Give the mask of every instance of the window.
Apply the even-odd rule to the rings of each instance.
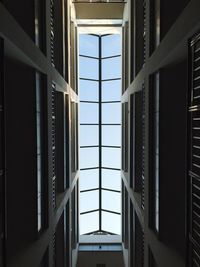
[[[107,234],[121,234],[121,179],[120,175],[121,163],[121,106],[120,102],[121,96],[121,34],[115,34],[100,35],[90,34],[80,34],[79,39],[79,67],[80,115],[80,183],[79,192],[80,190],[80,234],[92,234],[96,233]]]
[[[44,52],[46,51],[45,44],[45,9],[45,1],[43,1],[35,0],[35,44]]]
[[[64,140],[64,96],[62,92],[55,91],[55,100],[56,104],[55,108],[56,114],[56,192],[57,194],[63,192],[65,188],[64,179],[64,148],[63,144]]]
[[[160,42],[160,0],[152,0],[151,3],[151,12],[152,16],[150,16],[151,20],[150,27],[150,35],[151,40],[150,45],[151,45],[150,49],[150,53],[154,53],[152,52],[156,49]]]
[[[141,194],[142,186],[142,91],[139,91],[132,95],[131,94],[130,113],[130,144],[130,159],[132,163],[130,165],[130,175],[131,175],[130,179],[131,187],[133,187],[135,191],[140,192]]]
[[[72,142],[71,149],[72,153],[71,166],[72,173],[73,171],[75,173],[78,169],[79,164],[78,159],[78,152],[77,154],[78,146],[78,111],[78,104],[74,102],[71,102],[71,137]]]
[[[199,251],[200,241],[200,232],[199,228],[200,220],[200,213],[199,209],[200,201],[200,168],[199,164],[200,152],[200,134],[199,130],[200,124],[200,111],[199,113],[200,105],[200,95],[199,90],[200,86],[199,77],[199,70],[200,64],[199,60],[200,50],[200,44],[199,33],[191,40],[190,47],[190,59],[189,63],[190,77],[189,97],[188,118],[189,118],[188,129],[188,175],[187,183],[188,191],[188,213],[188,228],[189,250],[189,266],[198,266],[200,263],[200,255]]]
[[[144,265],[144,232],[138,217],[136,213],[135,214],[135,262],[134,266],[141,267],[145,266]]]
[[[0,153],[0,267],[4,266],[4,244],[5,232],[4,234],[5,228],[4,222],[5,218],[5,209],[4,211],[5,203],[5,185],[4,166],[4,160],[5,162],[4,155],[4,95],[3,76],[3,59],[2,61],[3,54],[3,50],[2,48],[3,44],[1,39],[0,42],[0,144],[1,148]]]
[[[122,169],[124,172],[128,172],[128,123],[128,102],[124,102],[126,103],[122,103],[122,140],[123,144],[122,149]]]
[[[150,171],[151,180],[150,187],[151,196],[150,207],[150,215],[151,227],[157,232],[159,232],[159,164],[159,110],[159,73],[157,73],[150,77],[150,86],[151,90],[150,95],[150,110],[151,108],[150,115],[150,144],[151,154],[150,161],[151,159],[150,166],[151,170]]]
[[[46,190],[47,190],[47,186],[45,182],[46,169],[45,164],[45,128],[46,130],[45,123],[45,104],[44,100],[45,98],[44,77],[38,72],[36,72],[36,107],[37,139],[37,228],[38,232],[42,231],[46,225],[46,205],[45,201],[47,193]]]

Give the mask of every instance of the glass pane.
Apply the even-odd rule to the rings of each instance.
[[[104,80],[106,79],[121,78],[121,57],[115,57],[117,58],[104,59],[102,62],[102,79]]]
[[[121,146],[121,126],[115,126],[105,125],[107,126],[102,126],[102,145],[106,145]]]
[[[121,167],[121,149],[113,148],[102,148],[102,166],[105,167],[115,168],[120,169]]]
[[[99,108],[98,104],[84,103],[80,103],[80,123],[98,123],[99,121],[99,117],[98,119],[99,113]]]
[[[80,96],[79,94],[80,100],[81,101],[98,101],[99,94],[98,92],[99,86],[98,82],[84,80],[80,80],[79,82]]]
[[[97,209],[99,208],[99,190],[95,190],[95,191],[80,193],[80,207],[79,205],[80,209],[80,213]]]
[[[79,50],[79,54],[84,55],[92,56],[94,57],[98,57],[99,53],[99,38],[95,36],[86,34],[80,34],[79,37],[79,44],[80,42]]]
[[[102,57],[106,57],[116,55],[121,55],[121,38],[120,34],[114,34],[116,35],[112,35],[104,36],[102,39]]]
[[[99,163],[99,148],[81,148],[80,151],[80,160],[79,158],[80,165],[80,169],[85,168],[98,167]]]
[[[116,123],[120,124],[121,122],[121,104],[119,103],[111,103],[107,104],[103,104],[102,107],[102,122],[105,123]]]
[[[121,175],[120,171],[110,170],[103,169],[102,172],[102,187],[104,188],[116,190],[121,190]]]
[[[102,82],[102,101],[121,101],[121,80],[118,80],[114,81],[110,81]]]
[[[79,77],[82,78],[96,79],[97,80],[99,76],[99,61],[95,59],[90,59],[82,57],[79,57]]]
[[[94,169],[96,170],[88,170],[80,171],[79,185],[80,191],[89,189],[98,188],[99,186],[99,169]]]
[[[120,193],[105,191],[107,190],[102,190],[102,208],[104,209],[113,211],[118,212],[120,213],[121,209],[121,195]]]
[[[116,234],[120,235],[121,233],[121,217],[122,216],[111,213],[107,212],[102,212],[102,228],[105,232],[106,231]]]
[[[80,216],[80,228],[79,228],[81,236],[83,234],[89,233],[95,231],[97,231],[99,228],[99,212],[92,212],[87,214],[81,215]],[[91,223],[88,223],[89,222]]]
[[[90,126],[86,125],[81,125],[80,128],[80,146],[94,145],[98,145],[99,143],[99,127],[94,125]]]

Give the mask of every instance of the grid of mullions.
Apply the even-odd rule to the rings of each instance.
[[[120,104],[121,94],[121,39],[120,35],[85,35],[80,35],[79,64],[80,112],[80,234],[108,233],[113,234],[120,234],[121,226],[120,227],[121,215],[121,181],[120,173],[121,165],[121,108]]]

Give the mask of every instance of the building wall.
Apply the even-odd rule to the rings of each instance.
[[[168,266],[198,266],[198,258],[195,264],[193,259],[199,255],[199,246],[191,251],[188,245],[189,231],[191,226],[187,223],[191,220],[190,197],[187,160],[191,149],[187,147],[188,134],[190,130],[188,123],[188,85],[192,76],[188,74],[192,67],[187,64],[191,57],[188,51],[190,38],[198,32],[200,21],[199,13],[195,11],[199,8],[199,1],[159,1],[155,0],[143,1],[129,1],[125,9],[123,29],[124,33],[124,78],[122,98],[122,131],[123,135],[122,174],[122,232],[125,266],[157,266],[161,267]]]
[[[71,1],[63,0],[56,1],[44,0],[19,1],[1,0],[0,5],[0,97],[1,150],[0,162],[1,166],[0,185],[0,231],[1,235],[0,246],[0,266],[34,266],[75,266],[78,244],[77,202],[78,178],[78,159],[77,150],[78,144],[76,119],[78,119],[76,85],[76,75],[74,71],[76,67],[75,48],[75,34],[75,24],[71,23],[74,16]]]

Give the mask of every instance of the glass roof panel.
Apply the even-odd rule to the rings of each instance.
[[[115,212],[119,212],[120,214],[121,210],[121,194],[116,192],[106,191],[107,190],[102,190],[102,208],[106,210],[110,210]]]
[[[79,183],[79,187],[80,191],[85,190],[97,188],[99,187],[99,169],[91,169],[93,170],[88,170],[80,171]]]
[[[121,80],[113,80],[115,81],[110,81],[102,82],[102,101],[121,101]]]
[[[107,148],[103,147],[102,150],[102,166],[105,167],[115,168],[120,169],[121,167],[121,149],[117,148]]]
[[[104,38],[102,40],[102,57],[107,57],[115,55],[121,55],[121,38],[120,34],[116,34],[114,35],[110,35],[104,36]]]
[[[94,79],[97,80],[99,75],[99,61],[96,59],[87,58],[83,57],[79,57],[79,63],[80,67],[79,70],[79,74],[80,78]]]
[[[96,231],[99,229],[99,213],[98,211],[96,212],[92,212],[87,214],[81,215],[80,214],[79,226],[80,234],[86,234],[91,232]],[[89,222],[91,223],[88,223]]]
[[[99,163],[99,148],[80,148],[80,160],[79,158],[80,165],[80,169],[85,168],[98,167]]]
[[[120,171],[112,170],[102,169],[102,187],[105,188],[109,189],[118,190],[120,191],[121,189],[121,173]]]
[[[95,191],[86,192],[82,193],[80,193],[80,199],[79,203],[80,203],[79,207],[80,209],[80,213],[94,210],[99,208],[99,190],[95,190]]]
[[[99,127],[95,125],[80,125],[80,146],[97,145],[99,144]]]
[[[80,92],[79,97],[80,97],[80,101],[98,101],[98,96],[99,98],[98,92],[99,86],[98,82],[85,80],[80,80],[79,83]]]
[[[98,104],[84,103],[80,103],[80,123],[98,123],[99,119],[99,113],[98,115],[99,111]]]
[[[121,124],[121,103],[110,103],[108,104],[103,104],[102,107],[102,123],[112,123]]]
[[[79,51],[79,55],[86,55],[96,57],[100,56],[99,55],[99,43],[98,38],[95,37],[97,36],[82,34],[80,34],[79,37],[79,44],[80,42]]]
[[[102,126],[102,145],[119,146],[121,146],[121,126],[105,125],[106,126]]]
[[[102,229],[109,232],[120,235],[121,233],[121,216],[116,214],[111,213],[102,211]]]
[[[116,58],[111,58],[102,60],[102,80],[109,79],[121,78],[121,57],[114,57]],[[113,67],[114,66],[116,67]]]

